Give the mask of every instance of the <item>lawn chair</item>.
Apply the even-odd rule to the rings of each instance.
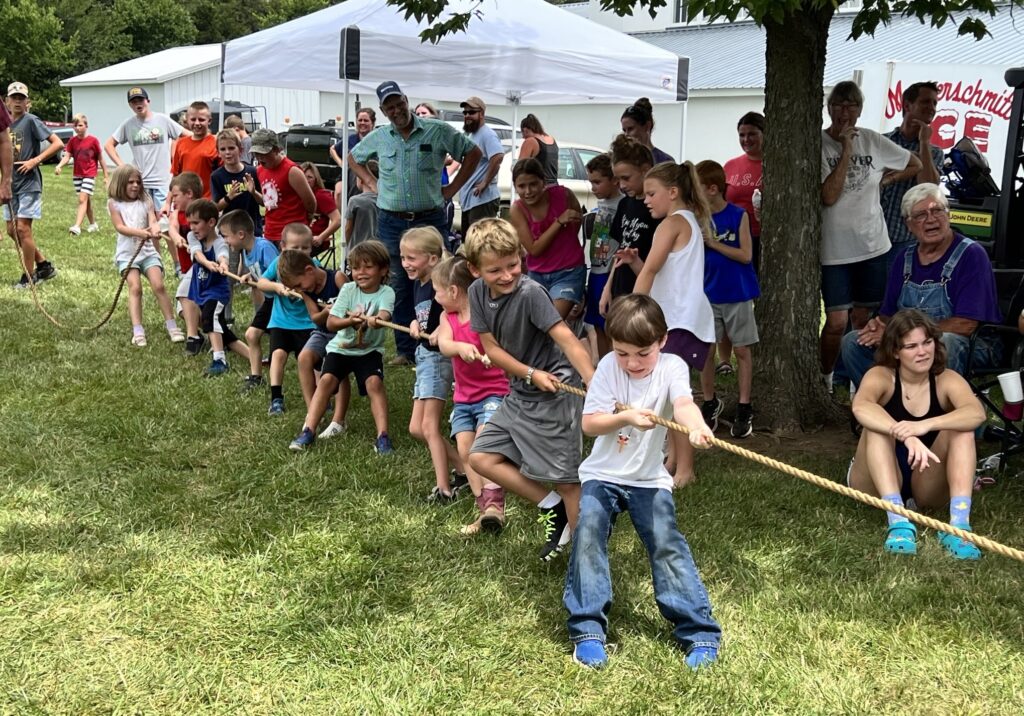
[[[1024,272],[1017,270],[996,270],[997,288],[1000,296],[1008,295],[1002,287],[1013,286],[1012,294],[1007,306],[1001,306],[1005,317],[1002,324],[982,323],[975,329],[970,339],[965,376],[975,394],[989,412],[995,415],[999,424],[986,426],[983,438],[1000,442],[1000,451],[986,461],[986,465],[992,466],[994,458],[998,457],[998,471],[1001,476],[1005,473],[1007,459],[1013,455],[1024,452],[1024,421],[1011,420],[1004,415],[1003,406],[996,403],[990,395],[990,390],[998,384],[998,374],[1014,371],[1021,371],[1024,363],[1024,338],[1018,330],[1018,318],[1024,308]],[[1002,359],[993,368],[978,368],[973,365],[974,348],[979,338],[997,336],[1002,340]]]

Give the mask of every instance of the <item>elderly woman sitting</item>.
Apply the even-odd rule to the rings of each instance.
[[[851,487],[901,506],[912,499],[918,506],[936,508],[949,501],[950,524],[968,531],[976,452],[974,431],[984,420],[985,412],[964,378],[945,367],[946,353],[937,324],[918,310],[903,310],[887,321],[878,351],[876,365],[866,373],[853,402],[853,413],[864,428],[846,480]],[[916,526],[902,516],[889,512],[885,551],[896,554],[917,554]],[[957,559],[980,559],[980,552],[973,544],[943,532],[937,536],[945,551]]]
[[[970,336],[980,322],[1001,322],[993,270],[987,254],[982,246],[954,231],[950,225],[948,201],[937,184],[924,183],[907,190],[901,205],[902,215],[916,241],[893,263],[878,316],[870,320],[863,329],[845,334],[842,343],[843,362],[854,384],[858,384],[872,363],[873,348],[879,344],[888,319],[899,310],[912,308],[920,310],[938,324],[947,355],[946,366],[963,375],[967,361]],[[989,367],[998,363],[1001,346],[997,338],[977,341],[974,356],[974,366]]]

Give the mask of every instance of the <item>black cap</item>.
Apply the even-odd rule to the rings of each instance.
[[[127,99],[130,103],[133,99],[142,99],[149,100],[149,96],[147,92],[144,88],[140,87],[133,87],[128,90]]]

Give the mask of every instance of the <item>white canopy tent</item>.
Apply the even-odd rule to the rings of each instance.
[[[555,104],[631,102],[640,95],[657,102],[687,100],[689,60],[571,13],[541,0],[451,0],[445,17],[454,12],[473,12],[467,31],[446,36],[436,44],[422,42],[418,34],[428,27],[381,0],[348,0],[309,15],[226,43],[223,48],[221,84],[249,85],[344,92],[346,127],[349,92],[373,93],[380,81],[396,80],[407,95],[457,101],[475,94],[491,104]]]

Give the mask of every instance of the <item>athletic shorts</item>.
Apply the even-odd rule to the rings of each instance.
[[[755,319],[753,300],[739,303],[719,304],[712,304],[715,323],[716,341],[720,342],[728,336],[733,345],[742,347],[753,345],[760,341]]]
[[[312,331],[308,340],[303,348],[303,352],[310,352],[316,355],[319,360],[315,370],[322,370],[322,364],[327,354],[327,346],[337,334],[319,328]]]
[[[416,375],[413,393],[413,399],[425,400],[432,399],[446,401],[451,390],[453,378],[451,359],[436,351],[432,351],[422,345],[418,345],[415,352]]]
[[[15,216],[20,219],[28,219],[32,220],[41,219],[42,215],[42,207],[41,192],[22,192],[13,195],[10,204],[14,211]],[[3,208],[3,216],[4,220],[8,221],[12,220],[8,205],[4,203]]]
[[[607,283],[609,277],[608,273],[595,274],[591,273],[587,284],[585,322],[603,330],[605,322],[605,318],[600,315],[599,308],[600,299],[604,288]]]
[[[95,177],[77,177],[73,177],[74,190],[79,194],[83,193],[91,196],[94,193]]]
[[[450,417],[451,431],[451,437],[455,437],[458,433],[469,432],[476,433],[477,430],[488,423],[503,401],[504,396],[489,396],[475,403],[455,403]]]
[[[251,322],[250,327],[255,328],[264,332],[268,330],[269,323],[271,316],[273,305],[273,295],[266,295],[263,302],[256,311]]]
[[[578,483],[582,448],[581,425],[583,398],[567,393],[557,393],[550,399],[538,401],[524,400],[514,393],[507,396],[475,439],[470,453],[500,454],[518,467],[523,475],[534,481],[556,483]]]
[[[175,295],[175,298],[179,300],[188,299],[189,291],[191,285],[192,273],[191,274],[192,269],[190,269],[182,275],[177,287]]]
[[[150,268],[157,267],[164,273],[164,270],[161,258],[158,256],[150,256],[141,260],[137,257],[130,267],[128,261],[121,261],[117,262],[118,271],[120,275],[124,275],[129,268],[133,268],[139,270],[144,276]]]
[[[678,356],[684,360],[691,369],[701,371],[710,351],[711,344],[703,342],[690,331],[683,329],[673,329],[668,332],[666,344],[662,350]]]
[[[291,353],[297,357],[308,341],[312,331],[311,329],[288,329],[275,327],[269,329],[270,337],[270,346],[271,354],[279,350],[283,350],[287,353]]]
[[[372,351],[366,354],[358,355],[348,355],[332,352],[328,353],[323,363],[322,374],[330,374],[340,381],[346,381],[350,373],[356,376],[357,388],[361,396],[367,396],[366,383],[371,376],[378,376],[382,381],[384,376],[382,354],[378,351]]]
[[[206,334],[217,333],[223,336],[225,348],[238,340],[226,321],[226,305],[220,301],[212,300],[201,304],[201,328]]]

